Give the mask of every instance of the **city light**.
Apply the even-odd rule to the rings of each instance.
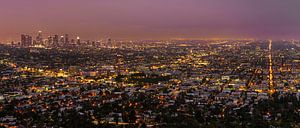
[[[299,0],[290,1],[274,0],[270,1],[251,0],[253,1],[233,0],[129,0],[124,1],[110,0],[92,0],[88,1],[80,0],[50,0],[46,1],[38,0],[1,0],[0,5],[1,20],[0,25],[0,128],[180,128],[300,128],[300,15]]]

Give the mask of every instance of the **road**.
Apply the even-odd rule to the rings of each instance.
[[[275,92],[274,86],[273,75],[273,67],[272,52],[272,40],[269,40],[269,93],[272,94]]]

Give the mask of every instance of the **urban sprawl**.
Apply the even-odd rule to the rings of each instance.
[[[78,37],[71,39],[68,34],[62,36],[54,35],[44,39],[40,30],[34,40],[30,35],[22,34],[19,42],[14,42],[0,45],[0,127],[15,127],[19,128],[32,127],[40,128],[45,127],[108,127],[123,127],[127,128],[136,127],[142,128],[151,127],[176,127],[180,128],[187,127],[270,127],[274,128],[281,127],[300,127],[300,42],[295,40],[227,40],[223,39],[217,40],[141,40],[121,41],[110,39],[95,41],[82,40]]]

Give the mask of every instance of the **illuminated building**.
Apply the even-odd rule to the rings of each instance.
[[[78,36],[77,35],[77,39],[76,43],[77,45],[81,45],[80,42],[81,44],[80,40],[80,37]]]
[[[65,45],[69,45],[70,41],[69,43],[69,35],[67,34],[65,34],[64,41],[65,39],[64,44]]]
[[[64,45],[65,41],[64,36],[61,36],[60,39],[60,44]]]
[[[31,36],[22,34],[21,37],[21,45],[24,46],[28,46],[32,45],[32,37]]]
[[[36,41],[37,45],[42,45],[43,43],[42,31],[38,31],[38,36],[37,34]]]
[[[112,47],[112,40],[113,39],[109,38],[107,40],[107,47]]]
[[[58,35],[54,35],[53,42],[54,46],[58,46],[59,44],[59,36]]]
[[[50,36],[48,38],[48,45],[53,45],[53,38],[54,37]]]

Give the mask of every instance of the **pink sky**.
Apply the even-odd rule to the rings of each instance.
[[[300,38],[300,0],[1,0],[0,5],[0,42],[9,41],[13,40],[18,41],[21,33],[25,33],[35,35],[38,30],[42,30],[44,35],[69,33],[74,36],[79,35],[84,39],[99,39],[108,35],[116,39],[150,39],[187,38],[224,37],[239,38],[237,37],[255,38]]]

